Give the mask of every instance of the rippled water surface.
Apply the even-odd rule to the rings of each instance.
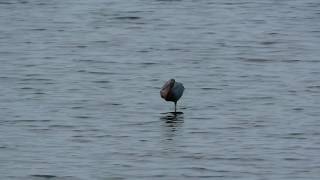
[[[163,179],[288,179],[318,179],[320,175],[320,5],[318,0],[272,0],[266,1],[246,0],[90,0],[45,1],[41,0],[0,0],[0,179],[64,179],[68,180]],[[179,115],[172,114],[175,105],[160,99],[159,89],[168,78],[174,78],[183,83],[186,89],[184,95],[178,105]]]

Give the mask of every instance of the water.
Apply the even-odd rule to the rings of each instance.
[[[269,1],[243,0],[234,1],[216,0],[129,0],[91,0],[46,1],[36,0],[1,0],[0,8],[0,179],[97,179],[244,179],[318,179],[320,175],[320,58],[320,4],[318,0],[299,1],[295,0]],[[179,114],[175,116],[170,113],[174,108],[173,104],[160,99],[159,91],[164,82],[171,78],[183,82],[186,89],[184,95],[178,105]]]

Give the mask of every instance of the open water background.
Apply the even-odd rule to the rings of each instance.
[[[0,179],[114,180],[129,179],[243,179],[286,179],[320,179],[320,2],[316,0],[132,0],[50,0],[0,0]],[[184,113],[172,116],[173,104],[160,99],[159,91],[164,82],[171,78],[183,83],[186,89],[177,109]]]

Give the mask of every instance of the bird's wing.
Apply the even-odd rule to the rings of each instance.
[[[170,80],[168,81],[162,86],[161,90],[163,90],[170,86]]]
[[[162,98],[166,99],[168,95],[170,88],[170,81],[167,81],[163,86],[160,91],[160,94]]]
[[[172,89],[172,90],[174,97],[174,98],[176,101],[180,99],[183,94],[184,90],[184,87],[182,83],[176,82],[175,83]]]

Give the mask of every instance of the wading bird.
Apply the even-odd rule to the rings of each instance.
[[[175,106],[175,114],[176,112],[176,106],[177,102],[181,97],[183,95],[184,87],[182,83],[178,82],[177,83],[174,79],[170,79],[165,83],[161,89],[160,93],[161,97],[167,101],[171,101],[174,102]]]

